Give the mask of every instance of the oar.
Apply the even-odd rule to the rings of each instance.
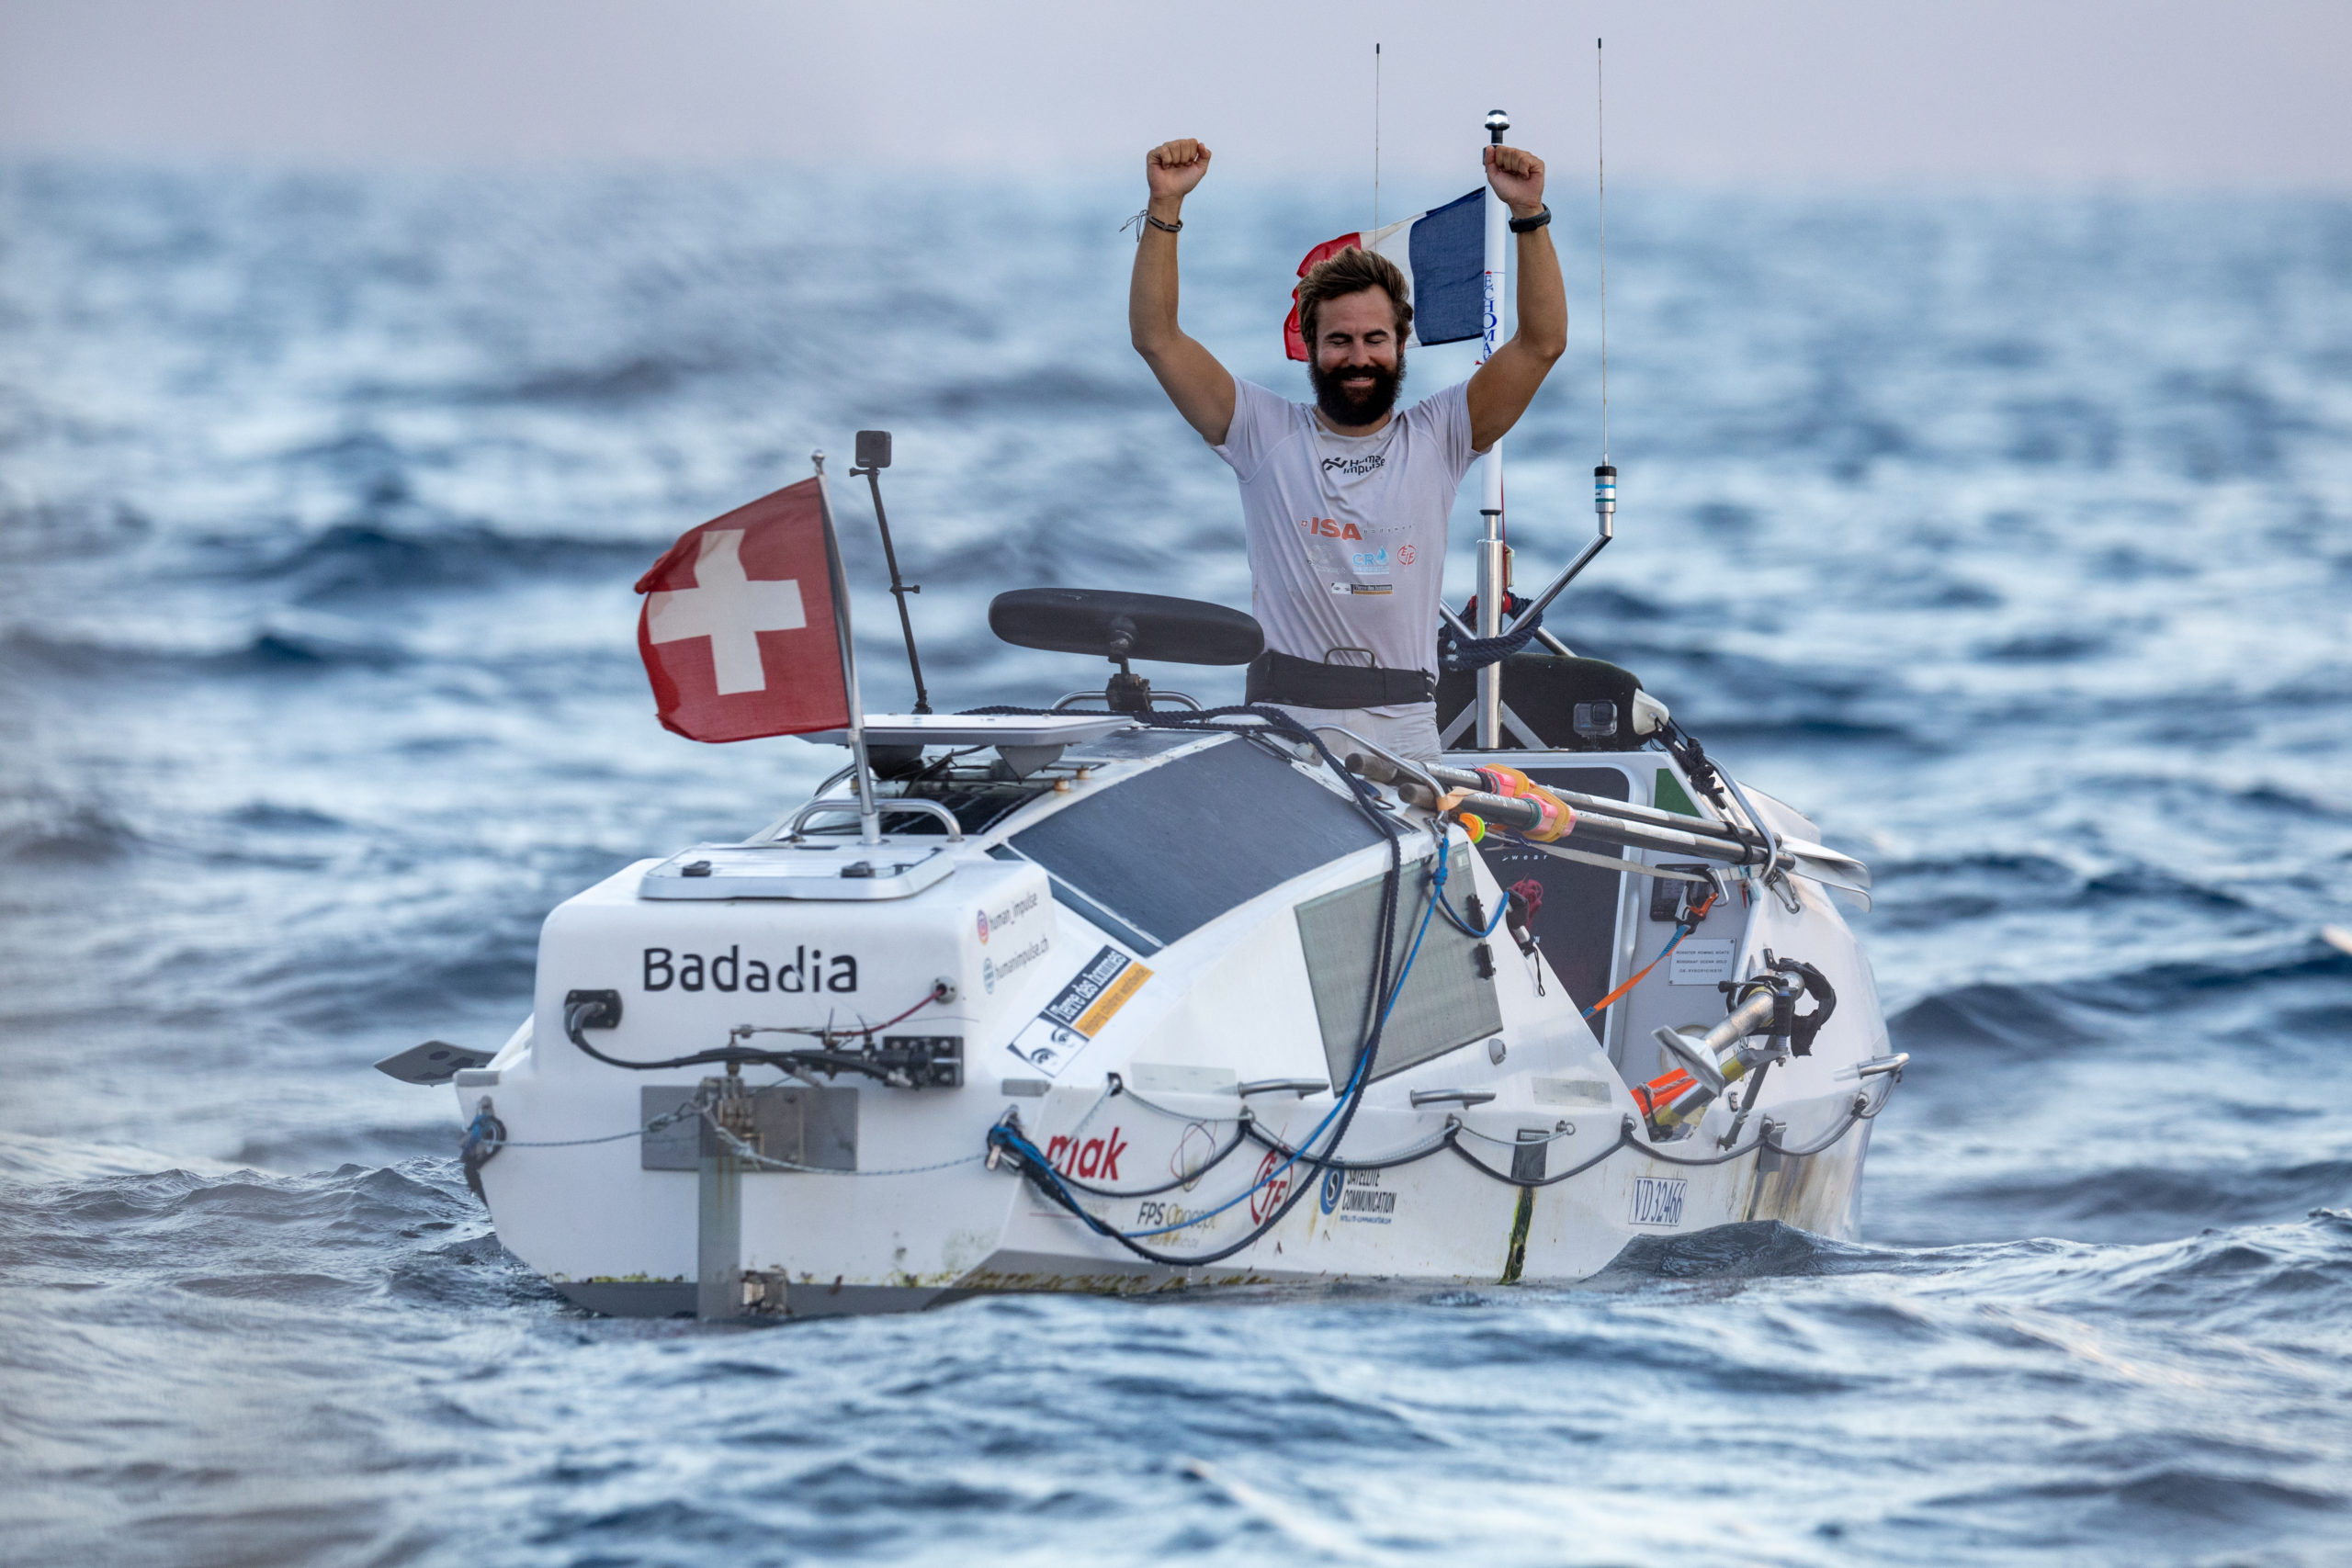
[[[1578,814],[1574,835],[1623,846],[1690,854],[1714,862],[1743,866],[1765,864],[1770,850],[1764,839],[1750,829],[1547,785],[1539,785]],[[1490,794],[1478,772],[1439,764],[1424,764],[1429,776],[1461,795],[1457,807],[1519,832],[1541,827],[1543,809],[1532,802]],[[1820,844],[1782,835],[1781,840],[1782,858],[1797,863],[1804,874],[1831,886],[1867,895],[1872,886],[1867,864]],[[1409,801],[1431,810],[1443,806],[1379,759],[1350,757],[1351,769],[1378,783],[1396,784]]]

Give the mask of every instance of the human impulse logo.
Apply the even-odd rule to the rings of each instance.
[[[977,933],[978,942],[986,947],[993,932],[1000,931],[1039,907],[1039,895],[1033,892],[1023,895],[992,916],[984,908],[977,912]]]

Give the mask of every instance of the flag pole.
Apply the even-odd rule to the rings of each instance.
[[[860,843],[873,845],[879,843],[878,817],[864,732],[862,699],[858,680],[848,591],[839,548],[821,449],[810,454],[819,487],[830,586],[846,696],[848,742],[851,750],[860,825]]]
[[[1503,471],[1499,438],[1482,459],[1481,535],[1476,560],[1477,634],[1481,638],[1499,636],[1505,625],[1509,554],[1503,533]],[[1484,190],[1484,331],[1478,363],[1482,365],[1500,347],[1507,293],[1509,247],[1508,209],[1488,179]],[[1477,670],[1475,744],[1484,751],[1500,747],[1502,664],[1496,661]],[[1499,146],[1510,123],[1503,110],[1492,110],[1484,120],[1492,145]]]

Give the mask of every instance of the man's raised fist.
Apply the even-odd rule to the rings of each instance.
[[[1540,159],[1521,150],[1507,146],[1490,146],[1485,150],[1485,161],[1491,186],[1517,218],[1532,217],[1544,207],[1544,166]]]
[[[1206,173],[1212,155],[1210,150],[1197,140],[1188,138],[1170,141],[1155,147],[1146,156],[1148,192],[1152,198],[1180,200],[1198,185]]]

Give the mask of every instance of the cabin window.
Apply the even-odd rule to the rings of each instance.
[[[1374,1082],[1499,1032],[1502,1021],[1493,982],[1492,953],[1482,972],[1475,940],[1440,916],[1430,916],[1430,862],[1407,862],[1392,939],[1391,978],[1403,967],[1419,932],[1419,947],[1388,1018],[1371,1077]],[[1377,876],[1299,905],[1296,919],[1334,1089],[1348,1082],[1371,1020],[1371,988],[1385,877]],[[1454,911],[1466,915],[1473,885],[1469,848],[1457,844],[1448,863],[1447,896]],[[1510,940],[1498,930],[1495,941]]]

